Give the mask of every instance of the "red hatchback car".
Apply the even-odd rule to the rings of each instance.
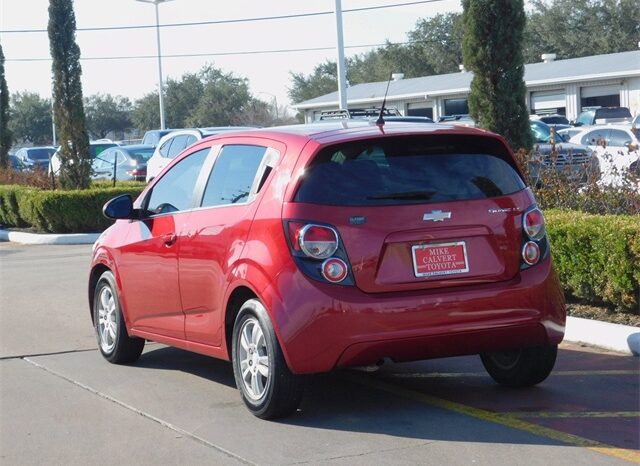
[[[187,149],[150,184],[134,203],[127,194],[105,204],[104,215],[118,220],[100,236],[94,247],[89,283],[91,313],[102,355],[112,363],[131,363],[140,357],[146,339],[232,361],[236,382],[246,406],[259,418],[276,418],[294,412],[301,399],[304,376],[343,367],[373,365],[385,359],[404,361],[479,353],[488,372],[499,383],[517,388],[541,383],[552,370],[565,325],[564,299],[551,260],[544,220],[503,138],[477,129],[440,125],[388,123],[384,126],[352,121],[246,131],[205,139]]]

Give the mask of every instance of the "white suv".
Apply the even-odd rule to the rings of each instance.
[[[147,163],[147,170],[146,181],[149,182],[159,174],[169,163],[173,159],[186,148],[205,137],[228,131],[252,129],[249,127],[237,127],[230,126],[226,127],[219,127],[199,128],[176,130],[162,137],[158,143],[152,156]]]

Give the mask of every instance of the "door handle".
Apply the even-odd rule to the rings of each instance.
[[[177,236],[175,233],[167,233],[162,236],[162,240],[165,244],[166,246],[170,246],[174,244],[176,242]]]

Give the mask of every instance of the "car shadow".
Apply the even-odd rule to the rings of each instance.
[[[147,342],[144,353],[134,365],[141,368],[171,370],[188,373],[232,388],[236,388],[232,367],[229,362],[172,347]]]
[[[392,363],[373,373],[350,370],[338,370],[330,373],[307,376],[304,396],[298,411],[289,417],[275,422],[279,424],[325,430],[378,434],[426,441],[448,441],[553,445],[564,445],[562,441],[541,435],[531,435],[536,429],[516,429],[500,422],[487,422],[496,414],[500,416],[512,415],[531,425],[575,435],[619,448],[639,449],[637,418],[580,417],[548,418],[546,414],[574,412],[639,412],[640,408],[638,399],[637,358],[591,352],[560,350],[556,367],[557,373],[538,386],[524,389],[508,389],[497,384],[486,374],[478,357],[470,356],[396,364]],[[235,387],[231,363],[173,348],[160,346],[147,349],[136,366],[186,372],[229,387]],[[602,394],[616,392],[615,398]]]

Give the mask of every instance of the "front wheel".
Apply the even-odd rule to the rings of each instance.
[[[94,322],[96,334],[100,351],[104,358],[114,364],[124,364],[134,362],[139,358],[144,348],[145,340],[133,337],[129,337],[121,310],[114,277],[111,271],[105,271],[100,277],[94,292]]]
[[[288,368],[268,315],[263,305],[258,300],[252,299],[244,303],[235,321],[232,338],[232,362],[235,380],[245,404],[254,415],[263,419],[273,419],[286,416],[295,411],[301,399],[303,390],[303,376],[293,374]]]
[[[516,388],[533,386],[545,380],[553,369],[556,360],[557,352],[557,345],[548,345],[514,350],[490,353],[485,353],[480,355],[483,365],[491,377],[497,382],[503,385]]]

